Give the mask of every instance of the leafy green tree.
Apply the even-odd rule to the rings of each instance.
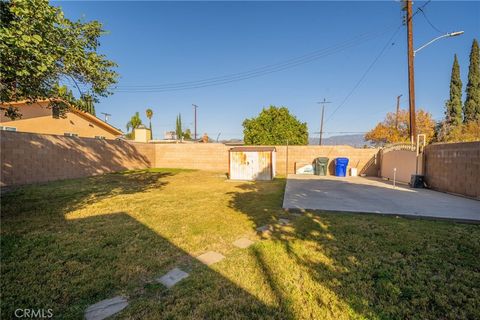
[[[287,143],[291,145],[304,145],[308,144],[308,133],[307,124],[301,122],[293,115],[289,111],[287,107],[279,107],[271,106],[268,108],[264,108],[260,114],[254,118],[244,120],[243,124],[244,130],[244,142],[248,145],[281,145]]]
[[[146,116],[149,120],[149,129],[152,130],[151,119],[153,115],[153,110],[149,108],[146,111]]]
[[[186,140],[190,140],[192,139],[191,135],[191,131],[188,127],[183,134],[183,138]]]
[[[142,121],[139,115],[139,112],[136,112],[131,118],[129,122],[128,121],[126,127],[127,131],[130,131],[131,129],[131,133],[128,135],[133,138],[134,138],[134,129],[138,128],[141,124],[142,126]]]
[[[84,22],[80,20],[74,21],[65,18],[60,8],[49,5],[48,0],[10,0],[0,2],[0,51],[2,55],[0,62],[0,102],[5,103],[21,100],[27,100],[31,102],[42,99],[50,99],[52,107],[56,106],[63,114],[67,109],[69,104],[82,109],[82,99],[88,96],[92,103],[98,102],[99,97],[104,97],[111,94],[110,88],[116,81],[118,75],[114,70],[116,64],[108,59],[103,55],[96,52],[99,45],[99,38],[104,32],[99,21]],[[57,103],[60,99],[69,103]],[[75,88],[76,96],[70,88]],[[16,118],[11,112],[9,116]]]
[[[468,81],[466,89],[466,98],[464,106],[464,123],[475,120],[480,119],[480,55],[478,41],[474,38],[472,45],[470,56],[470,63],[468,77]]]
[[[176,132],[177,139],[181,140],[183,136],[182,125],[181,114],[179,114],[176,119],[176,128],[175,132]]]
[[[446,117],[447,123],[451,126],[456,126],[462,123],[462,82],[460,76],[460,67],[458,63],[457,55],[455,53],[452,69],[451,75],[450,90],[450,97],[446,104]]]

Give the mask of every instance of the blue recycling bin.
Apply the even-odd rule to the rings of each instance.
[[[335,161],[335,175],[340,177],[344,177],[346,176],[347,168],[349,160],[348,158],[336,158]]]

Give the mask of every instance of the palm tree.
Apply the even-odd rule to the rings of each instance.
[[[153,110],[149,108],[146,111],[146,115],[149,120],[149,129],[152,130],[151,119],[153,115]]]
[[[132,116],[129,122],[128,121],[126,127],[129,132],[131,128],[132,131],[131,135],[134,139],[134,129],[139,127],[142,123],[141,119],[139,115],[139,112],[136,112],[134,116]]]

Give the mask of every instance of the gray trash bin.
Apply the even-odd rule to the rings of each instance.
[[[322,176],[326,176],[327,172],[329,158],[325,157],[319,157],[314,160],[314,174],[317,175]]]

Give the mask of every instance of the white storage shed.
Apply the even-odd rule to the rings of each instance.
[[[272,180],[275,176],[276,151],[275,147],[265,147],[244,146],[240,147],[235,147],[229,150],[229,178],[235,180]]]

